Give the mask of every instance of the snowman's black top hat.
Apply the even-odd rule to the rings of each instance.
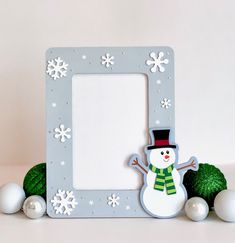
[[[170,129],[166,129],[164,130],[152,130],[152,138],[154,145],[148,146],[147,147],[148,150],[160,148],[176,148],[176,145],[171,145],[169,141]]]

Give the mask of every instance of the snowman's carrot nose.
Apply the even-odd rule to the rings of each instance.
[[[169,155],[165,155],[165,159],[167,159],[171,157]]]

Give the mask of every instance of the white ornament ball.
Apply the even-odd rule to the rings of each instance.
[[[214,209],[217,216],[223,220],[229,222],[235,222],[235,190],[224,190],[220,192],[219,192],[215,198],[214,203]]]
[[[23,210],[26,216],[32,219],[37,219],[41,217],[45,214],[46,210],[46,203],[44,199],[40,196],[33,195],[35,196],[31,196],[26,199],[23,205]]]
[[[25,193],[22,187],[15,183],[7,183],[0,188],[0,211],[7,214],[12,214],[18,212],[22,207],[25,197]]]
[[[207,202],[203,199],[199,197],[192,197],[186,202],[185,207],[185,212],[188,218],[189,218],[194,221],[201,221],[205,219],[208,215],[209,211],[209,208]]]

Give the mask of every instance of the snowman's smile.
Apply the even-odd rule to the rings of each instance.
[[[170,160],[170,156],[169,155],[165,155],[163,159],[164,162],[168,162]]]

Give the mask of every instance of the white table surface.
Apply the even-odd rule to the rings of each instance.
[[[111,219],[52,219],[46,216],[38,220],[30,220],[21,212],[13,215],[5,215],[0,213],[0,243],[45,243],[50,242],[59,243],[67,243],[78,242],[82,243],[89,242],[99,242],[120,243],[131,242],[140,243],[167,242],[172,242],[177,243],[190,242],[204,243],[208,242],[212,243],[216,243],[227,242],[225,243],[235,242],[235,223],[225,223],[217,218],[214,212],[210,212],[209,217],[205,220],[201,222],[193,222],[187,219],[183,214],[173,219],[159,219],[147,218],[143,219],[135,218]],[[0,184],[12,181],[22,184],[23,178],[30,166],[0,166]],[[230,165],[226,166],[220,166],[228,181],[229,189],[235,189],[235,178],[233,178],[235,174],[235,165]]]

